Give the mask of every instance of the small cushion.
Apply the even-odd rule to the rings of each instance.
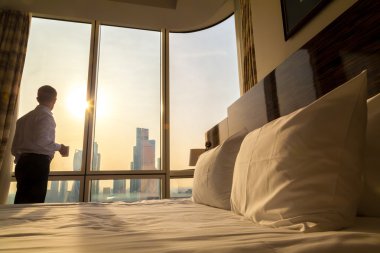
[[[319,231],[340,229],[351,225],[356,215],[358,197],[360,190],[360,176],[363,159],[367,116],[366,105],[366,71],[305,107],[271,122],[248,134],[242,144],[235,165],[231,198],[231,207],[234,212],[250,219],[254,222],[267,226],[276,227],[285,227],[302,231]]]
[[[230,210],[230,196],[231,192],[233,171],[236,157],[243,139],[247,133],[245,129],[231,136],[218,146],[202,154],[199,158],[197,162],[194,174],[193,193],[193,201],[197,203],[203,204],[223,209]]]

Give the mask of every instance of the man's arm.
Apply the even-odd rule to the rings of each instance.
[[[59,151],[61,148],[61,144],[56,143],[55,140],[55,132],[56,124],[53,117],[50,115],[42,115],[42,116],[38,118],[36,123],[34,127],[35,129],[35,144],[42,149],[51,152]]]

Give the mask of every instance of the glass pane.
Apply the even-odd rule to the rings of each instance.
[[[121,201],[132,202],[141,200],[160,199],[161,197],[161,179],[111,179],[109,180],[91,180],[91,185],[90,202],[108,202]]]
[[[98,79],[96,110],[95,139],[96,152],[101,158],[98,162],[92,165],[92,170],[151,170],[160,169],[160,116],[161,112],[160,91],[160,32],[108,26],[101,26],[100,47]]]
[[[51,164],[51,171],[70,171],[81,169],[73,167],[75,150],[82,150],[84,131],[84,120],[86,105],[86,92],[90,46],[91,24],[61,21],[37,18],[32,18],[31,28],[29,38],[26,58],[21,85],[18,116],[20,117],[36,107],[37,103],[36,99],[38,88],[43,85],[51,85],[58,91],[57,101],[53,110],[53,114],[56,122],[56,142],[70,146],[70,153],[69,157],[63,157],[57,152]]]
[[[239,86],[236,41],[233,15],[228,19],[212,28],[190,33],[170,33],[170,139],[170,160],[171,170],[177,170],[188,169],[190,148],[205,148],[205,132],[227,117],[227,107],[233,103],[239,96]]]
[[[55,181],[49,181],[48,183],[47,192],[45,200],[45,203],[58,203],[75,202],[79,202],[80,190],[80,181],[78,180],[59,180]]]
[[[192,196],[193,178],[182,178],[176,179],[178,178],[174,179],[170,179],[170,197],[173,198],[187,198]]]
[[[75,202],[79,202],[80,190],[80,180],[59,180],[54,181],[48,181],[47,192],[45,199],[45,203],[60,203]],[[17,182],[11,182],[9,191],[8,195],[7,204],[13,204],[17,188]]]

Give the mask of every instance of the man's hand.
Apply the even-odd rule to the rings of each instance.
[[[68,157],[69,155],[69,146],[65,146],[64,144],[61,144],[61,149],[60,147],[59,153],[60,153],[62,157]]]

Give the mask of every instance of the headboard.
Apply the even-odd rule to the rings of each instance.
[[[363,70],[367,68],[368,88],[368,98],[380,92],[380,0],[360,0],[303,46],[230,106],[227,110],[227,118],[206,132],[206,141],[212,148],[218,145],[229,136],[244,128],[250,131],[260,127],[266,123],[296,110],[307,105],[358,74]]]

